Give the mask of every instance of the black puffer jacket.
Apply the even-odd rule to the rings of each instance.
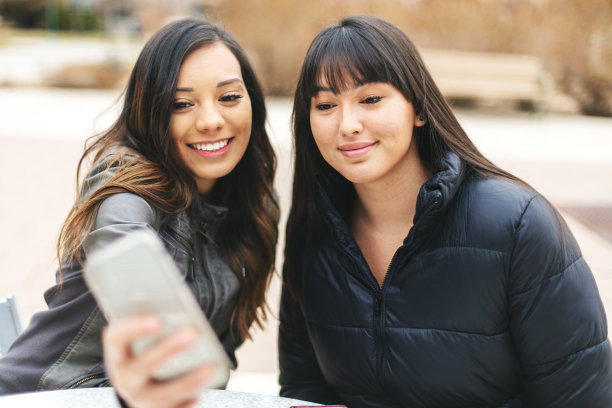
[[[317,195],[319,216],[315,221],[312,253],[300,262],[307,262],[306,275],[297,278],[303,298],[300,307],[293,306],[286,288],[283,292],[279,341],[281,395],[319,402],[340,402],[352,407],[537,407],[612,408],[612,361],[605,314],[593,276],[569,230],[540,195],[507,181],[464,174],[462,162],[452,153],[444,158],[444,169],[422,187],[418,199],[414,226],[394,256],[381,289],[373,277],[349,229],[337,210],[337,199],[319,182]]]

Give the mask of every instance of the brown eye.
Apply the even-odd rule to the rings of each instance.
[[[184,109],[191,106],[193,105],[187,102],[174,102],[173,105],[173,109],[178,110]]]
[[[362,103],[367,104],[374,104],[378,102],[383,98],[379,96],[367,96],[362,102]]]
[[[314,107],[318,110],[324,111],[332,108],[334,105],[327,103],[320,103],[322,104],[318,104]]]
[[[220,98],[219,100],[222,102],[232,102],[240,99],[244,97],[243,96],[239,94],[228,94],[230,95],[225,95]]]

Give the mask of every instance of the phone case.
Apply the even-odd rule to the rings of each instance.
[[[179,354],[155,372],[154,377],[159,380],[165,380],[189,371],[204,363],[212,363],[216,365],[215,375],[206,386],[210,388],[224,387],[228,380],[231,363],[216,334],[208,322],[189,288],[184,281],[174,261],[155,232],[143,228],[119,239],[89,256],[84,268],[85,280],[103,312],[109,321],[128,316],[149,313],[155,314],[163,320],[164,328],[159,335],[143,338],[132,345],[133,352],[137,355],[161,338],[184,326],[194,326],[200,334],[200,340],[190,348]]]

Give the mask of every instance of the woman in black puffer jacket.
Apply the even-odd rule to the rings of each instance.
[[[304,62],[294,101],[295,168],[292,209],[288,220],[279,342],[281,395],[326,403],[343,403],[352,408],[367,407],[612,407],[612,359],[605,314],[593,276],[565,222],[546,199],[520,180],[485,159],[468,138],[432,80],[413,44],[400,30],[385,21],[371,16],[352,16],[325,30],[314,39]]]

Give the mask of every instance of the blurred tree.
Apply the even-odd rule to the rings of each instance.
[[[612,115],[612,0],[591,0],[587,1],[567,0],[557,0],[553,2],[546,2],[541,13],[537,32],[539,38],[534,38],[538,48],[533,50],[540,55],[555,78],[560,88],[571,95],[579,101],[584,113],[596,115]]]
[[[98,6],[100,2],[71,0],[0,0],[0,14],[4,20],[18,28],[29,29],[53,29],[79,31],[94,31],[102,28],[102,13]]]
[[[45,0],[0,0],[0,14],[5,22],[7,22],[19,28],[34,29],[34,28],[41,29],[45,28]]]
[[[584,114],[612,115],[612,0],[375,0],[312,0],[308,2],[277,0],[225,0],[215,7],[217,18],[233,33],[249,52],[269,94],[289,95],[293,90],[303,56],[309,43],[319,30],[348,14],[363,13],[374,14],[387,19],[405,31],[419,47],[425,47],[472,51],[529,54],[537,55],[555,80],[556,88],[571,95],[581,104]]]

